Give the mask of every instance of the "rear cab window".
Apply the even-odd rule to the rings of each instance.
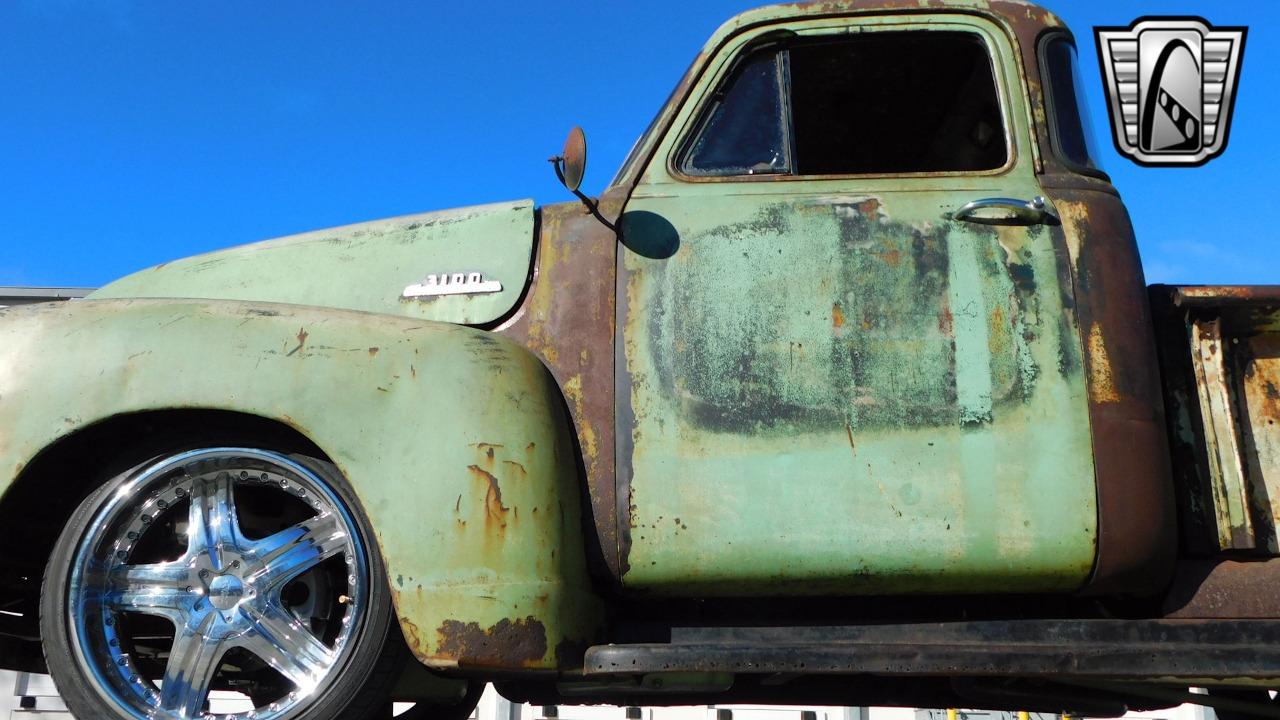
[[[1078,63],[1076,46],[1067,34],[1055,32],[1044,37],[1039,46],[1039,54],[1053,150],[1060,160],[1078,172],[1106,178],[1098,163],[1097,146],[1090,122],[1091,116],[1086,101]]]

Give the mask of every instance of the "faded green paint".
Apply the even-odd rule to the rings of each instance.
[[[135,273],[110,284],[93,294],[93,298],[172,297],[258,301],[322,306],[465,324],[488,324],[511,310],[521,297],[529,272],[533,248],[534,212],[532,201],[524,200],[406,216],[305,233],[181,259]],[[430,274],[482,272],[486,280],[501,281],[501,292],[416,299],[401,298],[405,288]]]
[[[629,484],[630,548],[625,586],[668,594],[968,592],[1059,591],[1081,587],[1093,566],[1097,528],[1095,488],[1079,337],[1062,234],[1043,228],[995,228],[951,221],[950,213],[971,199],[1040,196],[1013,45],[995,24],[967,15],[913,17],[928,27],[984,34],[995,55],[1014,160],[1004,172],[922,177],[683,181],[670,175],[668,161],[684,137],[677,131],[662,141],[623,215],[625,285],[619,319],[626,364],[619,416],[620,474]],[[693,97],[714,86],[736,52],[773,25],[742,35],[713,58]],[[891,17],[839,21],[838,28],[891,24]],[[824,32],[833,25],[825,21],[785,25],[800,32]],[[688,102],[671,127],[691,129],[693,102]]]
[[[935,3],[895,1],[873,13],[856,2],[827,2],[746,12],[720,28],[692,69],[690,103],[679,92],[618,177],[636,190],[624,216],[619,297],[619,474],[629,494],[623,585],[635,590],[681,594],[1066,591],[1083,585],[1093,563],[1097,525],[1086,394],[1066,251],[1060,231],[983,228],[954,223],[948,213],[972,198],[1039,195],[1025,86],[1006,19],[982,18],[979,0],[934,12]],[[271,418],[297,428],[323,448],[353,482],[387,559],[401,627],[418,657],[433,667],[564,668],[582,644],[600,640],[602,609],[586,578],[574,448],[562,402],[590,405],[583,376],[565,383],[566,399],[537,358],[506,339],[439,322],[491,324],[514,309],[529,276],[536,217],[529,200],[413,216],[299,235],[164,264],[113,283],[82,304],[0,312],[0,491],[48,444],[90,425],[125,413],[181,408],[230,410]],[[744,44],[782,21],[808,35],[907,26],[978,31],[992,46],[1014,163],[997,173],[916,177],[748,182],[686,182],[670,176],[667,163],[704,95]],[[503,282],[502,293],[405,301],[401,292],[430,273],[470,271]],[[530,304],[528,342],[553,363],[564,347],[557,319],[579,300],[546,296]],[[1057,24],[1039,8],[1003,3],[1031,23]],[[595,426],[583,426],[588,464],[596,457]],[[548,242],[544,269],[564,261]],[[609,347],[582,349],[576,362]]]
[[[324,450],[350,480],[374,528],[387,565],[401,625],[417,657],[436,667],[493,662],[492,653],[470,639],[511,640],[500,662],[516,667],[553,668],[560,649],[596,639],[601,611],[586,577],[572,445],[557,386],[535,356],[504,338],[460,326],[389,316],[296,306],[219,301],[91,300],[75,303],[0,310],[0,490],[6,490],[36,454],[60,438],[119,414],[171,408],[214,408],[270,418],[297,428]]]

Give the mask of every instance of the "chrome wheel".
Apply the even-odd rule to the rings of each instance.
[[[365,614],[370,582],[368,560],[356,522],[338,495],[314,471],[282,454],[251,449],[223,448],[182,453],[141,469],[111,493],[92,518],[71,562],[66,608],[72,654],[100,698],[131,718],[203,718],[273,720],[295,716],[342,671]],[[249,709],[213,714],[208,701],[213,689],[239,691]]]

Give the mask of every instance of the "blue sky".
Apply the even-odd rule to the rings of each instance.
[[[587,129],[591,154],[585,190],[601,189],[703,42],[722,20],[757,3],[740,0],[685,0],[451,3],[302,1],[186,3],[115,0],[8,0],[0,4],[0,210],[5,226],[0,245],[0,284],[96,286],[143,266],[199,252],[305,230],[434,209],[524,197],[547,203],[567,199],[546,162],[574,123]],[[1280,51],[1275,38],[1280,3],[1267,0],[1210,2],[1173,0],[1047,1],[1076,31],[1102,160],[1130,208],[1151,282],[1279,283],[1277,137],[1268,134],[1280,105]],[[1199,169],[1145,169],[1120,157],[1111,145],[1091,31],[1093,25],[1125,25],[1141,14],[1199,14],[1215,24],[1247,24],[1250,32],[1229,146],[1224,156]]]

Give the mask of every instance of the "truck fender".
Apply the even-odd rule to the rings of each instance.
[[[584,646],[598,639],[604,612],[587,576],[571,426],[556,382],[535,355],[501,336],[461,326],[403,317],[294,305],[207,300],[121,299],[32,306],[0,311],[0,492],[6,492],[36,455],[62,438],[121,414],[180,409],[224,410],[271,419],[292,427],[320,447],[349,479],[372,526],[387,568],[396,611],[408,645],[422,662],[434,668],[561,669],[580,663]]]

